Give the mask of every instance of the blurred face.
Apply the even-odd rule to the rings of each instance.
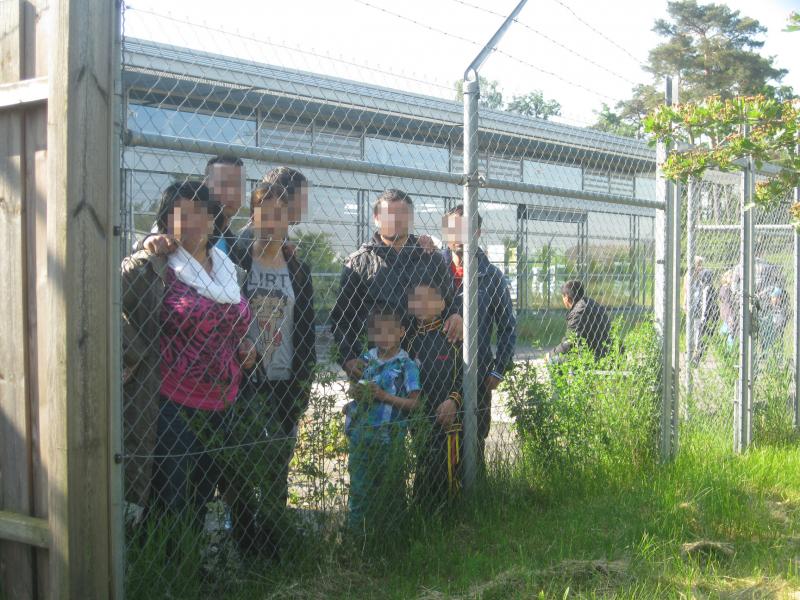
[[[185,249],[192,253],[207,246],[209,236],[213,233],[213,219],[207,208],[203,203],[180,197],[174,204],[173,208],[168,217],[168,233],[177,238]]]
[[[386,351],[394,349],[399,347],[406,330],[395,317],[380,315],[371,319],[370,326],[368,332],[370,340],[379,350]]]
[[[277,199],[264,199],[260,204],[253,207],[253,227],[259,238],[264,241],[277,241],[282,242],[288,236],[289,216],[289,210],[285,201]]]
[[[426,286],[417,286],[410,292],[408,302],[409,310],[414,317],[421,321],[431,321],[440,317],[445,308],[443,299],[437,289]]]
[[[288,205],[289,215],[289,224],[294,225],[302,223],[308,211],[308,186],[306,183],[302,183],[295,189],[294,193],[290,196]]]
[[[450,214],[443,217],[442,227],[443,239],[452,253],[460,257],[463,257],[464,244],[468,237],[467,221],[463,215],[455,214]],[[476,232],[476,236],[480,237],[480,228]]]
[[[236,215],[242,206],[244,193],[245,171],[244,167],[227,164],[212,164],[207,175],[206,184],[209,189],[211,198],[221,204],[224,215],[229,219]]]
[[[567,309],[571,309],[573,304],[572,302],[567,295],[563,294],[562,295],[562,301],[564,305]]]
[[[376,227],[380,232],[381,237],[390,241],[395,241],[407,237],[411,229],[413,214],[411,206],[405,202],[401,201],[388,202],[382,201],[379,206],[379,210],[374,217]]]

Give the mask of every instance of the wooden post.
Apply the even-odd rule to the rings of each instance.
[[[113,152],[112,131],[114,70],[113,41],[117,3],[108,1],[53,0],[49,54],[51,75],[48,108],[47,244],[48,264],[47,295],[49,309],[42,325],[49,338],[46,367],[48,400],[45,439],[49,440],[49,517],[51,548],[49,557],[50,593],[51,598],[105,599],[112,596],[110,549],[109,478],[111,454],[109,446],[109,352],[111,285],[109,280],[111,249],[115,242],[112,179]]]

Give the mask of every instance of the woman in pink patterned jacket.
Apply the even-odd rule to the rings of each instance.
[[[236,398],[244,368],[250,368],[255,358],[252,344],[246,337],[252,316],[247,302],[240,294],[242,273],[226,255],[209,242],[218,208],[209,198],[207,187],[198,183],[171,184],[163,193],[157,216],[158,231],[172,235],[179,245],[169,256],[155,256],[143,250],[125,259],[122,266],[123,282],[125,423],[127,498],[144,505],[149,519],[167,513],[180,518],[187,517],[199,527],[204,521],[205,507],[218,485],[224,490],[233,484],[221,463],[221,453],[212,451],[224,445],[229,435],[230,408]]]

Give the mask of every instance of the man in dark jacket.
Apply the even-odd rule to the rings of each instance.
[[[478,442],[480,464],[485,466],[485,441],[490,430],[492,393],[501,382],[505,373],[512,367],[516,338],[516,324],[511,297],[502,271],[490,262],[485,253],[478,247],[477,254],[478,296]],[[463,308],[463,257],[465,228],[463,205],[459,205],[446,213],[443,219],[443,238],[447,246],[443,255],[453,274],[455,286],[455,303],[460,313]],[[497,345],[496,354],[492,350],[492,337],[496,326]],[[478,215],[478,237],[483,219]]]
[[[586,297],[583,285],[580,281],[572,280],[565,283],[562,287],[562,301],[568,310],[567,317],[567,333],[573,333],[579,339],[584,341],[597,359],[604,357],[610,349],[610,321],[606,309],[591,298]],[[573,343],[567,336],[552,352],[553,360],[557,361],[573,349]]]
[[[340,363],[350,379],[359,379],[365,365],[359,358],[363,353],[363,342],[368,314],[376,302],[394,308],[407,315],[407,298],[411,282],[421,270],[431,269],[440,275],[437,280],[442,282],[441,294],[446,304],[444,332],[450,342],[462,339],[463,321],[453,301],[452,277],[443,258],[438,254],[430,255],[420,246],[416,237],[410,233],[413,216],[413,201],[409,195],[400,190],[388,189],[379,196],[373,208],[373,217],[378,230],[373,239],[347,258],[342,272],[340,292],[331,313],[332,333],[338,349]],[[405,323],[407,331],[413,331],[411,320],[408,316]]]

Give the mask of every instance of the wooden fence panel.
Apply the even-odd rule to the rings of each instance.
[[[116,162],[112,140],[113,85],[118,67],[112,57],[118,3],[105,0],[0,0],[0,283],[0,489],[0,599],[55,598],[107,599],[116,595],[110,568],[109,442],[110,352],[112,251],[116,218],[111,186]],[[47,103],[39,89],[47,73]]]

